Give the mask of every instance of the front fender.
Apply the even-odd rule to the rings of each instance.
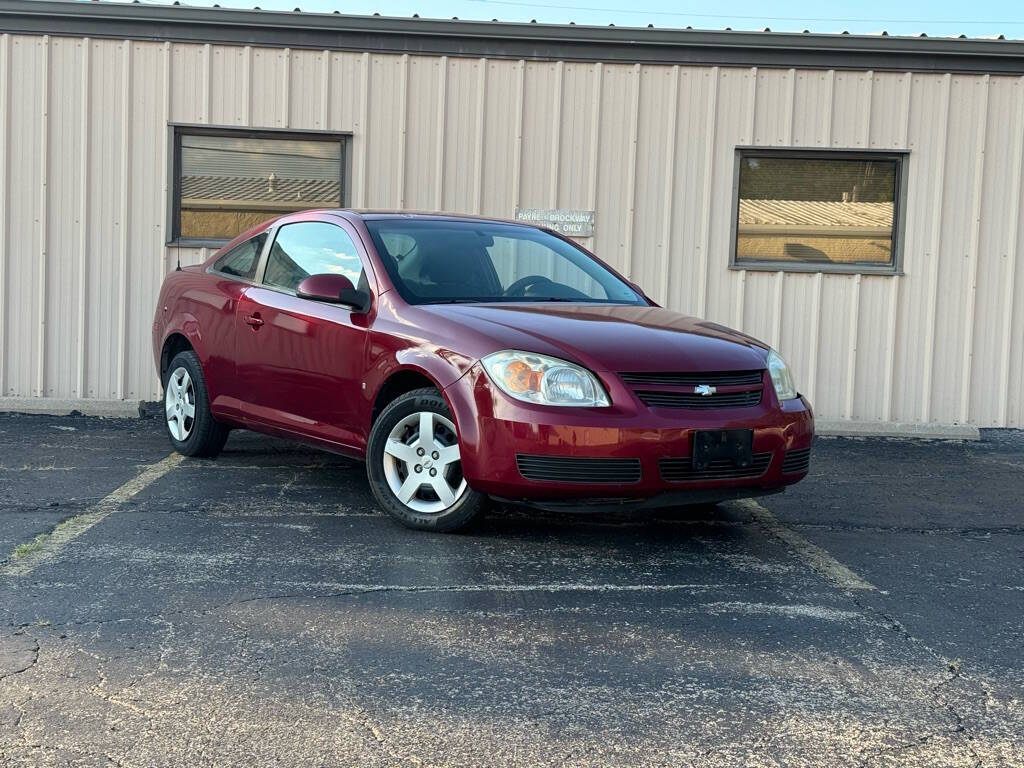
[[[395,357],[396,365],[394,370],[410,369],[419,371],[435,382],[439,389],[443,390],[463,376],[475,362],[464,356],[449,350],[438,349],[427,351],[418,348],[410,347],[396,352]]]
[[[392,346],[393,337],[385,335],[372,336],[368,347],[374,359],[368,366],[362,385],[364,400],[363,428],[368,436],[371,427],[373,408],[384,386],[389,379],[404,372],[414,373],[427,379],[448,399],[446,389],[461,378],[472,366],[474,361],[467,357],[449,350],[432,347],[424,348],[417,345]],[[448,401],[459,426],[459,420],[452,403]]]

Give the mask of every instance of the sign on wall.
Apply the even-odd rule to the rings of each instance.
[[[517,208],[515,217],[517,221],[549,227],[563,235],[574,237],[592,237],[594,232],[595,211],[559,209],[521,209]]]

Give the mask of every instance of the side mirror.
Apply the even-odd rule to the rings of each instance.
[[[328,303],[340,304],[351,307],[354,311],[365,312],[369,307],[369,297],[366,293],[356,290],[351,281],[343,275],[332,273],[312,275],[302,280],[297,287],[296,295],[301,298]]]

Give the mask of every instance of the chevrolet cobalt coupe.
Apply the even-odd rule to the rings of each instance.
[[[400,523],[415,528],[449,532],[470,523],[492,498],[548,508],[586,510],[707,503],[780,491],[807,474],[813,431],[812,411],[777,352],[744,334],[660,308],[638,288],[574,242],[544,228],[477,218],[338,210],[305,212],[278,217],[237,237],[203,264],[173,271],[163,283],[153,327],[154,356],[164,386],[167,430],[174,448],[188,456],[215,456],[236,427],[303,441],[366,462],[370,487],[381,506]]]

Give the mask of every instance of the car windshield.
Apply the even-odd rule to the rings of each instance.
[[[376,248],[399,292],[407,302],[415,304],[439,303],[514,302],[555,301],[643,305],[648,303],[625,282],[571,243],[542,230],[526,226],[488,222],[389,218],[365,221]]]

